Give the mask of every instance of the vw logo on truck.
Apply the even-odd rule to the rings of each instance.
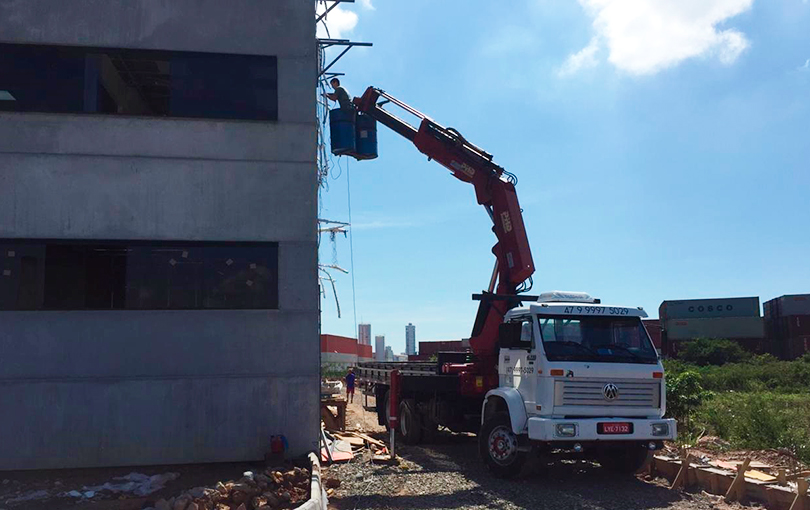
[[[608,401],[612,401],[619,397],[619,389],[614,383],[609,383],[604,386],[603,391],[604,398]]]

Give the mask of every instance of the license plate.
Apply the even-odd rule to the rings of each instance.
[[[632,429],[632,423],[622,422],[612,422],[608,423],[597,423],[597,432],[600,434],[631,434],[633,430]]]

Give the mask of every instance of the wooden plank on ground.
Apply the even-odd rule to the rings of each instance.
[[[745,471],[745,477],[763,482],[767,482],[768,483],[777,481],[777,477],[767,474],[754,469],[752,470]]]
[[[365,441],[362,437],[357,437],[350,433],[345,434],[334,434],[339,438],[347,442],[353,446],[365,446]]]
[[[740,501],[745,495],[746,486],[745,485],[745,472],[747,469],[751,459],[745,459],[737,471],[737,473],[731,485],[725,495],[726,500],[731,501]]]
[[[670,489],[674,489],[687,486],[690,482],[689,477],[690,466],[688,449],[681,450],[680,467],[676,476],[670,488]]]
[[[355,432],[354,434],[358,437],[366,441],[371,444],[382,447],[385,446],[385,443],[362,433]]]
[[[810,510],[807,507],[808,479],[801,479],[797,480],[797,484],[798,484],[796,497],[791,505],[789,510]]]

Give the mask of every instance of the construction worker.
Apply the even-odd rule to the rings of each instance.
[[[326,95],[328,99],[338,102],[341,110],[354,111],[354,106],[348,93],[345,88],[341,86],[340,81],[337,77],[333,77],[330,81],[330,85],[334,88],[334,93],[327,93]]]
[[[345,378],[347,389],[347,398],[351,404],[353,402],[353,398],[355,390],[355,376],[353,368],[349,368],[348,373]]]

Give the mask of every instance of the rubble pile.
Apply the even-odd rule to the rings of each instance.
[[[155,504],[154,510],[278,510],[294,508],[306,502],[310,496],[310,471],[297,467],[286,471],[268,469],[263,473],[245,472],[243,477],[238,481],[218,482],[214,488],[198,487],[169,500],[162,499]]]

